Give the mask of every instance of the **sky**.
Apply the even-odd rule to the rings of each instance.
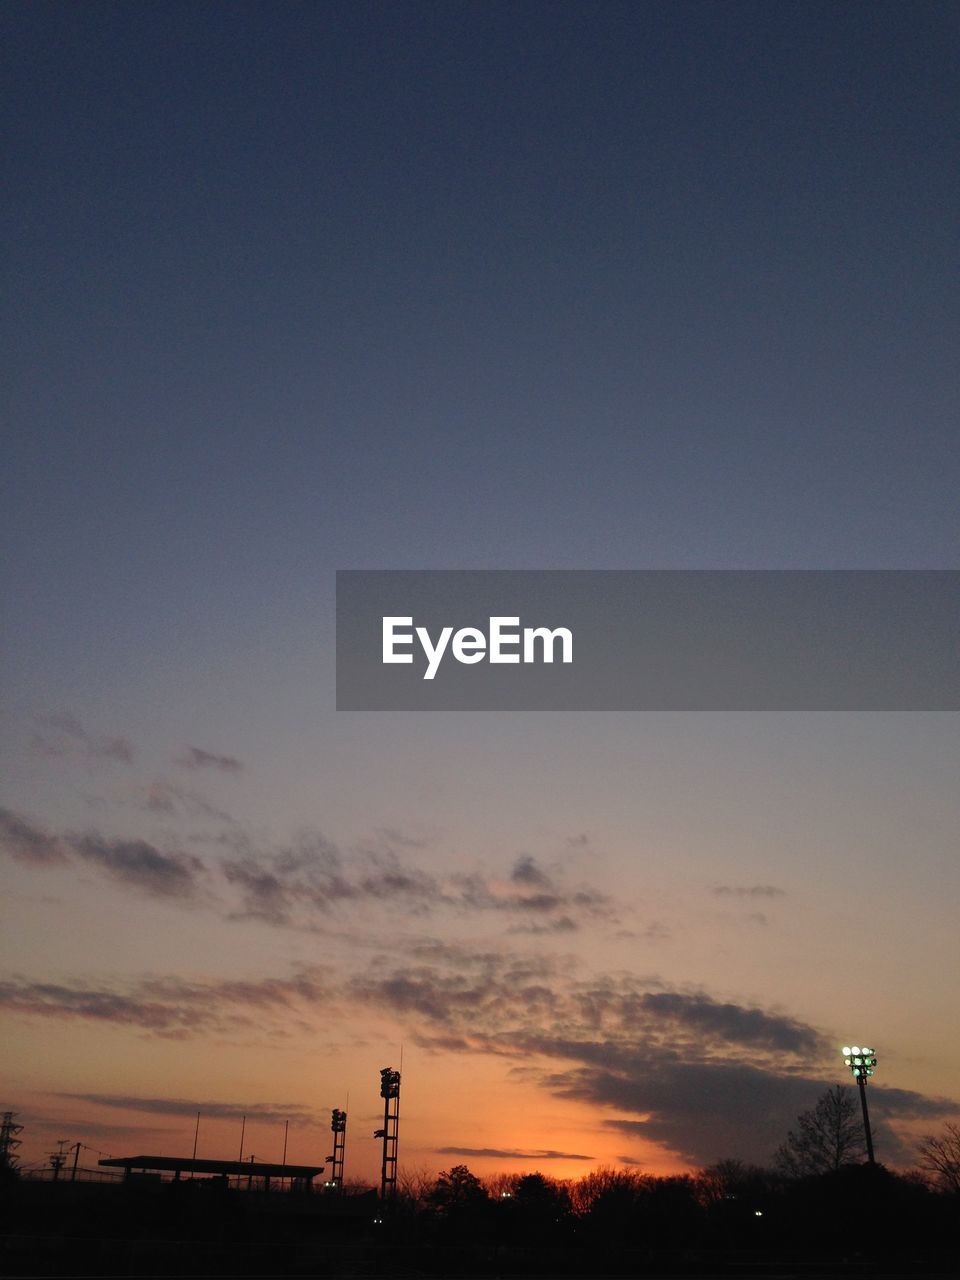
[[[60,1137],[108,1154],[190,1153],[198,1109],[200,1155],[233,1157],[244,1115],[246,1153],[277,1160],[289,1120],[289,1159],[319,1164],[329,1152],[329,1108],[348,1105],[347,1177],[376,1177],[379,1068],[403,1064],[400,1165],[407,1168],[534,1169],[569,1178],[606,1163],[674,1173],[729,1156],[767,1161],[799,1113],[844,1074],[839,1045],[869,1039],[881,1061],[871,1087],[879,1158],[907,1167],[914,1138],[957,1116],[958,725],[955,713],[337,713],[334,698],[334,571],[355,568],[956,568],[960,437],[956,430],[957,9],[949,4],[545,3],[112,4],[8,3],[2,16],[8,119],[4,328],[3,588],[0,1009],[5,1047],[0,1104],[20,1115],[24,1164],[41,1163]]]

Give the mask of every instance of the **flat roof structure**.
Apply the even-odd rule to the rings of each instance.
[[[315,1177],[324,1171],[325,1166],[309,1166],[230,1160],[215,1160],[186,1157],[151,1155],[138,1155],[127,1157],[99,1159],[98,1165],[124,1169],[127,1175],[134,1171],[145,1172],[173,1173],[176,1178],[186,1174],[269,1179],[282,1179],[301,1180],[310,1184]]]

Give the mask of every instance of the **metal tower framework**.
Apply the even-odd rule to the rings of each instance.
[[[58,1151],[49,1153],[51,1175],[53,1181],[58,1181],[61,1172],[65,1166],[67,1158],[65,1149],[67,1144],[67,1139],[58,1139]]]
[[[22,1143],[17,1135],[23,1130],[23,1126],[14,1122],[14,1112],[8,1111],[3,1113],[2,1122],[0,1126],[0,1168],[14,1168],[18,1162],[17,1149]]]
[[[331,1188],[341,1191],[343,1184],[345,1149],[345,1140],[347,1121],[347,1111],[333,1108],[331,1118],[331,1128],[334,1140],[333,1154],[329,1158],[329,1162],[332,1166],[331,1177]]]
[[[401,1077],[400,1072],[388,1067],[380,1071],[381,1082],[380,1095],[384,1100],[384,1127],[375,1131],[374,1137],[382,1139],[383,1147],[381,1185],[381,1200],[384,1201],[396,1195],[397,1175],[399,1113],[399,1105]]]

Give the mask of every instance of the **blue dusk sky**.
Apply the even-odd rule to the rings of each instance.
[[[115,1152],[189,1149],[197,1109],[208,1115],[207,1154],[233,1153],[237,1118],[248,1113],[258,1154],[291,1118],[291,1158],[312,1160],[348,1090],[359,1129],[347,1152],[357,1178],[374,1173],[377,1071],[405,1050],[402,1164],[579,1172],[619,1160],[678,1170],[728,1155],[767,1160],[799,1111],[842,1074],[836,1047],[849,1037],[877,1041],[878,1147],[891,1164],[910,1165],[914,1138],[960,1110],[955,1002],[959,735],[956,714],[352,714],[334,711],[334,571],[339,568],[956,568],[960,535],[956,279],[960,17],[951,3],[644,2],[12,3],[1,16],[8,99],[5,220],[2,719],[3,1021],[9,1053],[0,1103],[21,1113],[27,1163],[65,1134]]]

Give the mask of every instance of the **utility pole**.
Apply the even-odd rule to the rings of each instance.
[[[52,1181],[58,1181],[61,1170],[65,1167],[66,1159],[65,1149],[67,1141],[65,1138],[58,1141],[58,1152],[54,1153],[50,1153],[50,1165],[52,1172]]]
[[[239,1155],[238,1156],[236,1189],[240,1189],[242,1171],[243,1151],[245,1128],[245,1113],[242,1118]]]

